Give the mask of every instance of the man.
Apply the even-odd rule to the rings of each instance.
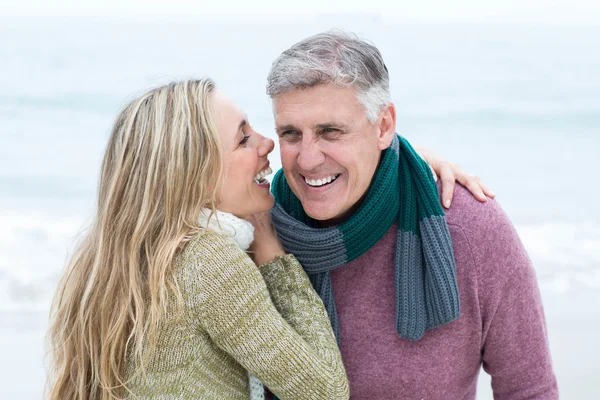
[[[510,221],[495,201],[477,202],[462,186],[455,189],[453,207],[444,213],[439,204],[438,190],[427,168],[404,139],[396,135],[396,111],[390,100],[388,71],[377,48],[353,36],[338,32],[320,34],[303,40],[282,53],[273,64],[268,79],[267,93],[272,98],[283,168],[272,181],[276,204],[271,216],[285,249],[298,257],[327,308],[341,350],[354,399],[475,399],[477,379],[481,364],[491,376],[496,399],[557,399],[557,385],[552,369],[542,306],[533,267]]]

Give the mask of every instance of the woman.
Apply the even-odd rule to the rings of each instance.
[[[263,398],[263,383],[281,399],[348,399],[348,381],[323,304],[294,256],[285,254],[271,226],[267,211],[275,204],[264,176],[271,172],[267,158],[275,144],[253,130],[243,113],[207,79],[172,83],[149,91],[125,107],[116,119],[106,151],[101,173],[97,214],[90,229],[71,260],[55,294],[50,331],[52,366],[49,382],[50,399],[102,399],[123,398],[234,399]],[[252,242],[252,259],[245,253]]]

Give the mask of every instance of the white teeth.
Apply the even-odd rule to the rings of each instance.
[[[315,187],[319,187],[329,183],[335,180],[338,176],[339,175],[330,175],[330,176],[320,179],[309,179],[305,177],[305,182],[310,186]]]
[[[255,175],[254,180],[254,181],[258,182],[266,176],[271,174],[272,173],[272,169],[269,167],[266,168]]]

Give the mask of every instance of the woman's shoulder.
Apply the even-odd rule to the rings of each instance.
[[[245,252],[236,245],[234,241],[223,233],[215,232],[211,230],[202,230],[191,237],[186,242],[182,250],[178,255],[175,260],[176,265],[189,268],[200,267],[205,270],[208,267],[218,268],[219,265],[225,265],[237,259],[248,257]]]
[[[208,230],[197,233],[188,240],[180,254],[176,256],[174,266],[176,278],[181,287],[184,298],[188,297],[195,302],[199,297],[205,297],[207,293],[227,291],[231,290],[231,285],[239,285],[241,280],[248,282],[255,282],[260,274],[250,257],[230,238],[223,234]]]
[[[189,252],[195,252],[202,251],[213,246],[222,246],[227,245],[230,240],[224,233],[216,232],[212,230],[208,229],[203,229],[189,237],[186,241],[183,248],[182,253]]]

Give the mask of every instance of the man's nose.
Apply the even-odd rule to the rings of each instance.
[[[300,151],[297,160],[298,166],[305,171],[309,171],[314,169],[321,165],[325,160],[325,156],[322,152],[317,142],[313,140],[309,140],[308,138],[303,138],[301,145]]]

